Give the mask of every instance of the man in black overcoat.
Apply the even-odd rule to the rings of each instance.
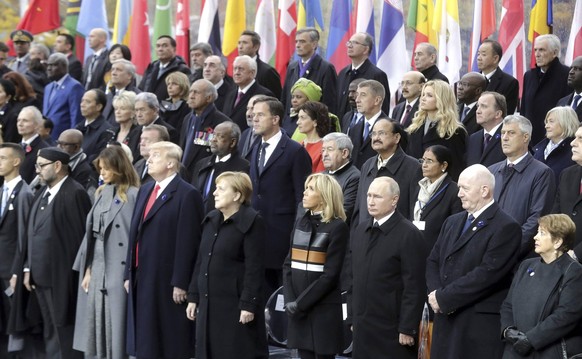
[[[581,101],[582,97],[582,56],[577,56],[573,61],[570,67],[567,80],[567,84],[575,91],[562,98],[558,101],[557,106],[570,106],[575,110],[579,120],[582,122],[582,106],[580,106]]]

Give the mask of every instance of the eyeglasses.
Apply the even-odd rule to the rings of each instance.
[[[45,167],[51,164],[53,164],[57,161],[54,161],[50,162],[41,164],[37,163],[36,162],[35,167],[37,170],[41,170]]]
[[[428,165],[431,165],[435,163],[437,161],[435,161],[431,159],[420,158],[419,160],[418,158],[418,160],[421,165],[425,163]]]
[[[350,47],[354,45],[366,46],[365,44],[357,41],[352,40],[348,40],[350,41],[347,41],[345,45],[347,46],[345,47]]]
[[[381,130],[379,131],[373,131],[370,133],[371,137],[379,136],[382,137],[389,135],[392,132],[386,131]]]
[[[57,145],[63,147],[70,146],[74,146],[78,144],[74,143],[70,143],[62,141],[56,141]]]

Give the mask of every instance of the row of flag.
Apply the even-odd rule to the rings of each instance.
[[[328,46],[325,57],[339,70],[349,64],[345,43],[354,32],[366,32],[376,38],[376,47],[369,58],[388,74],[391,88],[397,88],[401,75],[410,68],[412,61],[407,54],[404,28],[408,26],[416,31],[413,51],[419,42],[429,42],[439,49],[438,66],[451,82],[458,80],[462,64],[462,51],[457,0],[411,0],[406,22],[401,0],[383,0],[379,37],[375,36],[374,0],[333,0],[329,29],[325,29],[320,0],[278,0],[278,9],[275,15],[274,0],[257,0],[256,7],[255,30],[263,39],[260,51],[260,58],[274,65],[284,80],[287,64],[293,55],[296,30],[310,25],[328,33]],[[150,34],[148,0],[117,0],[112,42],[127,44],[134,53],[140,53],[134,59],[138,73],[142,73],[155,55],[150,39],[163,35],[175,36],[178,46],[178,54],[188,60],[190,41],[190,12],[188,0],[157,0],[153,25],[153,38]],[[469,59],[469,70],[475,71],[477,50],[482,41],[498,31],[498,40],[505,51],[500,64],[503,70],[521,80],[525,71],[525,42],[524,7],[522,1],[502,0],[501,18],[497,29],[495,0],[475,0],[475,5]],[[69,0],[65,22],[61,24],[58,11],[58,0],[32,0],[17,29],[25,29],[35,34],[63,27],[85,39],[93,27],[108,28],[105,0]],[[197,41],[208,42],[216,53],[224,55],[231,63],[237,52],[237,44],[240,33],[246,29],[246,0],[228,0],[222,41],[219,20],[219,0],[202,0]],[[552,0],[532,0],[528,40],[532,43],[538,35],[552,33]],[[565,62],[569,65],[575,56],[582,55],[582,0],[576,0],[575,9]],[[176,15],[172,22],[172,11]]]

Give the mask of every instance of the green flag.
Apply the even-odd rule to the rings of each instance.
[[[68,30],[71,35],[75,36],[77,33],[76,29],[77,29],[78,18],[80,10],[81,4],[81,0],[69,0],[67,5],[66,16],[63,26]]]
[[[165,35],[172,36],[171,19],[171,0],[157,0],[156,4],[156,8],[154,22],[153,42],[155,43],[160,36]],[[157,56],[154,45],[152,52],[152,60],[156,60]]]

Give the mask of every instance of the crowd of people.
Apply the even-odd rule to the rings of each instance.
[[[560,39],[554,35],[537,36],[534,46],[536,66],[525,74],[521,96],[518,81],[498,67],[503,50],[498,42],[487,38],[478,49],[478,72],[469,72],[452,85],[436,66],[437,50],[427,42],[417,45],[414,55],[415,70],[402,75],[400,91],[391,92],[386,74],[369,60],[375,41],[368,33],[354,33],[346,44],[351,64],[338,70],[318,54],[319,31],[309,27],[296,32],[297,61],[291,61],[284,79],[257,55],[262,39],[250,29],[240,35],[232,77],[226,74],[227,65],[206,42],[192,45],[189,65],[176,52],[176,40],[166,35],[154,40],[157,59],[138,77],[130,49],[119,43],[107,49],[107,30],[93,29],[88,38],[93,54],[82,63],[74,56],[75,40],[70,34],[58,34],[52,50],[22,29],[10,34],[17,56],[7,61],[8,48],[0,42],[0,175],[2,179],[0,210],[0,273],[3,293],[0,300],[0,358],[90,358],[187,359],[268,358],[269,319],[264,309],[272,293],[283,292],[276,309],[287,314],[286,344],[304,359],[328,359],[349,351],[354,358],[566,358],[582,353],[582,175],[582,57],[575,58],[570,68],[560,63]],[[397,103],[390,113],[390,98]]]

